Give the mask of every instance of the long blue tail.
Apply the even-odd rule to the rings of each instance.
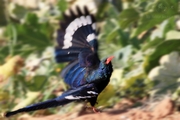
[[[69,90],[65,92],[60,96],[56,98],[42,102],[34,104],[31,105],[14,111],[8,112],[6,112],[4,116],[7,117],[9,117],[18,113],[27,112],[43,109],[54,107],[67,104],[73,101],[84,100],[88,99],[89,98],[94,98],[98,96],[98,91],[96,87],[95,87],[93,83],[92,84],[88,84],[78,87],[79,88]]]
[[[8,117],[14,115],[18,113],[24,112],[28,112],[37,110],[44,109],[52,107],[55,107],[60,105],[64,105],[69,103],[72,101],[62,98],[61,96],[61,99],[59,98],[58,102],[57,99],[48,100],[46,101],[31,105],[20,109],[14,111],[8,112],[5,114],[5,117]]]

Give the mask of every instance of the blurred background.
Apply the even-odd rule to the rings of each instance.
[[[61,70],[65,67],[66,63],[62,64],[57,64],[54,59],[54,48],[56,45],[56,30],[60,27],[59,22],[63,19],[61,14],[69,8],[75,8],[77,5],[81,7],[86,5],[97,20],[100,31],[98,38],[100,46],[99,53],[101,59],[111,55],[115,56],[113,63],[114,71],[110,83],[98,99],[97,107],[102,109],[111,108],[125,98],[130,100],[137,101],[148,97],[155,98],[158,96],[169,96],[178,103],[180,91],[179,85],[180,79],[180,4],[179,0],[152,0],[150,1],[144,0],[62,0],[0,0],[0,86],[0,113],[7,111],[13,110],[35,103],[47,100],[63,94],[61,93],[69,88],[60,77]],[[26,113],[29,117],[44,116],[55,114],[59,114],[78,113],[84,109],[85,103],[71,103],[66,106]],[[25,114],[19,114],[9,119],[19,119]]]

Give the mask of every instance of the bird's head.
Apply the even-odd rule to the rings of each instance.
[[[111,62],[114,57],[115,56],[111,56],[107,58],[106,58],[101,61],[101,66],[108,66],[112,65]]]
[[[100,67],[101,70],[107,74],[111,74],[113,70],[112,65],[112,63],[111,62],[114,57],[115,56],[111,56],[107,58],[102,60],[99,67]]]

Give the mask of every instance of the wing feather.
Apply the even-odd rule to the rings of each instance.
[[[76,14],[71,8],[70,12],[70,16],[65,14],[63,16],[65,20],[61,22],[60,23],[61,27],[57,32],[58,36],[57,37],[57,41],[58,45],[55,50],[55,58],[58,63],[63,62],[70,62],[70,64],[62,71],[61,75],[64,79],[65,82],[72,88],[74,88],[82,85],[86,83],[88,83],[86,82],[84,77],[88,70],[87,69],[96,67],[99,63],[100,61],[97,53],[98,47],[97,37],[98,33],[96,29],[95,19],[93,15],[88,11],[87,7],[84,7],[83,12],[78,6],[76,9]]]

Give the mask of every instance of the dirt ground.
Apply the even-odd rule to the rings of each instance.
[[[161,101],[145,105],[141,107],[136,108],[129,108],[126,106],[132,106],[133,104],[133,102],[127,100],[121,101],[122,102],[114,106],[114,108],[103,110],[102,112],[98,113],[83,113],[79,114],[75,113],[63,115],[54,115],[39,117],[31,117],[28,115],[20,116],[22,117],[17,120],[180,120],[180,114],[175,108],[174,102],[168,98],[165,99]]]

